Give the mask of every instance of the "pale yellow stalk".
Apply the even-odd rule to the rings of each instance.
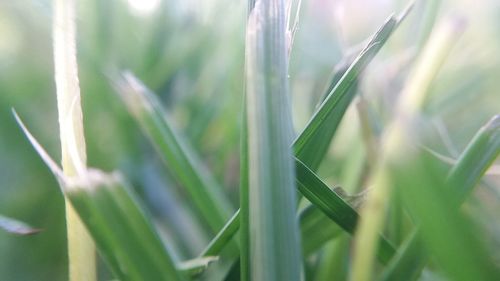
[[[86,167],[86,154],[81,105],[80,100],[80,92],[77,69],[76,51],[75,0],[54,0],[53,25],[55,80],[56,84],[59,119],[62,165],[65,176],[71,177],[76,176]],[[69,264],[69,281],[96,281],[95,246],[85,227],[67,199],[66,202],[66,217]]]
[[[409,159],[414,147],[408,131],[419,114],[424,104],[430,86],[463,29],[463,22],[456,18],[449,18],[435,31],[416,63],[416,66],[405,86],[401,94],[394,120],[388,127],[381,140],[381,157],[368,182],[373,189],[367,201],[361,211],[361,218],[356,231],[352,272],[350,281],[367,281],[372,280],[372,273],[375,259],[378,248],[378,235],[382,231],[386,216],[386,209],[391,191],[390,165],[396,165],[400,158]]]

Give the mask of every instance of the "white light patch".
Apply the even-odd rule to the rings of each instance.
[[[133,10],[134,12],[138,12],[136,13],[142,15],[147,15],[153,13],[158,7],[160,3],[160,0],[127,0],[129,5]]]

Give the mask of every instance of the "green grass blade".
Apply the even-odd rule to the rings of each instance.
[[[354,208],[349,205],[342,197],[332,190],[315,174],[299,160],[296,158],[296,180],[299,190],[313,205],[307,208],[299,216],[301,233],[308,239],[304,241],[303,246],[304,254],[307,255],[311,253],[326,241],[332,238],[340,232],[339,226],[347,232],[352,234],[358,220],[359,216]],[[226,244],[230,241],[240,225],[240,212],[236,212],[211,242],[201,255],[204,256],[211,256],[218,255]],[[395,251],[393,247],[385,238],[380,237],[381,248],[378,255],[382,263],[386,263],[391,257]],[[318,231],[317,225],[322,225],[322,231]],[[336,224],[331,224],[332,219]],[[310,239],[311,237],[315,237],[315,239]]]
[[[314,171],[319,165],[324,156],[340,122],[347,108],[350,104],[356,92],[352,88],[359,76],[378,52],[390,36],[398,24],[397,18],[390,17],[383,26],[379,29],[361,52],[341,77],[309,121],[305,128],[294,142],[293,149],[297,158],[299,159]]]
[[[156,280],[184,280],[184,276],[178,272],[171,256],[158,235],[148,217],[142,209],[127,183],[116,173],[106,174],[97,170],[81,169],[76,176],[67,177],[55,162],[29,132],[14,111],[17,121],[31,143],[42,159],[54,174],[60,185],[61,189],[88,230],[104,259],[108,264],[116,277],[123,281]]]
[[[239,229],[240,225],[240,210],[238,210],[212,240],[206,248],[205,248],[200,256],[204,257],[211,256],[216,256],[221,252],[225,245],[227,245]]]
[[[241,225],[240,234],[240,280],[245,281],[250,280],[250,236],[249,229],[250,231],[249,220],[249,197],[248,166],[249,168],[248,159],[248,129],[246,115],[246,105],[244,101],[242,122],[242,126],[240,146],[240,208],[241,212],[240,227]]]
[[[493,263],[489,252],[481,240],[482,234],[465,214],[457,210],[452,191],[446,188],[445,180],[436,169],[436,160],[428,155],[410,153],[407,154],[406,160],[410,160],[406,164],[400,163],[392,167],[393,168],[395,184],[402,187],[402,197],[410,212],[414,216],[420,227],[420,235],[425,246],[436,262],[451,280],[463,281],[470,280],[496,280],[500,273]]]
[[[335,65],[332,73],[330,76],[329,81],[326,86],[315,108],[317,110],[323,103],[341,79],[364,48],[366,46],[362,46],[354,47]],[[357,78],[353,83],[351,87],[356,86],[358,81]],[[346,95],[353,95],[356,93],[346,93]],[[354,88],[349,90],[355,90]]]
[[[129,73],[126,73],[122,78],[114,81],[117,91],[123,99],[142,129],[150,139],[162,156],[172,173],[183,187],[185,187],[197,208],[199,214],[208,224],[214,233],[218,231],[229,217],[232,209],[231,205],[220,187],[183,137],[173,126],[157,97],[146,88],[139,80]]]
[[[249,208],[249,197],[248,166],[249,168],[248,159],[248,131],[247,116],[246,93],[243,98],[243,103],[241,119],[242,125],[240,136],[240,206],[241,213],[240,226],[240,259],[237,264],[239,267],[239,277],[241,281],[246,281],[251,280],[250,271],[250,241]],[[248,23],[248,17],[250,16],[255,5],[256,0],[248,0],[247,7],[247,25]],[[237,270],[232,270],[233,272]]]
[[[299,214],[301,237],[307,237],[309,238],[302,241],[303,256],[306,257],[313,253],[330,240],[338,237],[344,230],[337,224],[332,222],[332,220],[321,210],[313,204],[311,204],[301,210]],[[366,196],[365,194],[361,195],[351,196],[346,195],[343,191],[341,193],[341,188],[334,188],[333,191],[342,198],[342,199],[356,210],[362,205]]]
[[[296,216],[296,196],[292,152],[290,148],[292,133],[287,75],[287,54],[285,38],[285,2],[281,0],[271,0],[269,1],[257,1],[249,17],[247,28],[246,47],[246,100],[248,133],[249,222],[250,229],[251,275],[253,280],[301,280],[301,267],[298,226]]]
[[[459,203],[463,202],[483,176],[486,171],[497,157],[500,153],[500,116],[495,116],[477,132],[448,174],[447,185],[450,190],[450,194],[455,197]],[[380,280],[383,281],[392,281],[410,278],[413,275],[418,275],[428,259],[426,254],[422,252],[422,248],[413,246],[411,247],[402,247],[396,257],[382,274]],[[413,235],[407,244],[412,245],[419,245],[419,235]],[[411,264],[411,271],[407,266]]]
[[[67,196],[94,239],[99,250],[110,266],[114,274],[121,280],[184,280],[183,276],[177,270],[174,262],[155,231],[152,224],[139,205],[127,183],[117,175],[110,175],[95,171],[89,171],[85,176],[76,180],[71,179],[63,181],[63,188]]]
[[[456,195],[459,202],[463,201],[482,177],[500,153],[500,115],[496,115],[477,132],[451,170],[448,176],[448,181],[449,187]]]
[[[307,168],[313,171],[317,169],[328,149],[329,145],[344,114],[351,102],[356,92],[356,85],[359,76],[375,56],[389,38],[392,33],[411,10],[412,5],[409,5],[401,14],[398,18],[390,17],[372,37],[356,58],[347,58],[347,62],[342,62],[333,76],[320,105],[306,127],[296,139],[292,145],[296,158],[303,162]],[[318,239],[310,245],[307,242],[303,244],[304,250],[310,251],[327,240]],[[326,231],[321,233],[323,239],[327,239],[330,234]],[[387,255],[381,254],[386,257],[381,259],[385,261],[391,254]],[[392,249],[387,252],[392,254],[394,251],[390,245],[388,245]],[[305,216],[305,220],[313,218]],[[309,222],[301,222],[302,225]],[[331,230],[331,234],[335,234]]]
[[[312,203],[321,210],[331,219],[346,231],[353,235],[359,217],[358,213],[347,203],[318,178],[308,167],[303,164],[300,160],[295,159],[296,169],[297,181],[300,192]],[[395,253],[394,247],[381,235],[378,256],[381,262],[387,263]]]
[[[402,184],[395,184],[392,177],[400,176],[392,172],[391,167],[399,165],[403,155],[405,160],[410,158],[405,155],[412,151],[415,140],[415,136],[421,133],[415,125],[429,92],[429,88],[463,29],[463,24],[456,19],[444,21],[442,26],[436,31],[421,57],[420,57],[399,96],[393,120],[387,126],[381,140],[381,156],[367,182],[373,186],[373,192],[361,212],[363,216],[358,227],[354,248],[353,271],[350,280],[363,281],[371,280],[374,267],[374,258],[376,250],[376,237],[385,224],[388,206],[393,186],[406,186]]]
[[[324,157],[340,123],[345,112],[351,103],[356,93],[356,85],[360,75],[380,50],[413,7],[412,3],[397,17],[391,16],[377,31],[366,44],[366,45],[355,58],[346,58],[347,64],[345,61],[340,63],[337,70],[331,79],[321,103],[301,134],[296,138],[292,146],[296,157],[314,171],[316,170]]]
[[[308,237],[308,239],[303,240],[302,247],[304,256],[307,256],[316,250],[327,241],[335,237],[344,231],[328,217],[323,212],[313,205],[310,205],[299,214],[301,237]],[[214,238],[211,240],[209,244],[200,255],[201,257],[210,256],[218,256],[240,228],[243,230],[242,215],[239,209]],[[240,257],[243,257],[242,246],[240,249]],[[317,230],[321,228],[321,231]]]

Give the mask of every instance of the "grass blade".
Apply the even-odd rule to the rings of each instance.
[[[306,127],[296,139],[292,145],[296,158],[305,164],[306,168],[315,171],[318,167],[325,155],[345,112],[356,94],[356,85],[359,76],[390,37],[393,32],[405,18],[413,6],[411,3],[401,14],[398,18],[390,17],[372,37],[356,58],[347,58],[347,63],[342,61],[333,76],[320,105]],[[321,245],[321,240],[317,240],[314,244]],[[309,245],[306,249],[310,249]],[[393,248],[390,252],[394,252]]]
[[[292,146],[296,157],[314,171],[316,170],[326,154],[330,143],[336,132],[337,128],[356,93],[356,85],[359,77],[390,37],[411,10],[414,4],[410,4],[406,8],[398,17],[391,16],[375,33],[360,52],[354,59],[346,57],[347,64],[344,60],[339,64],[338,69],[334,74],[329,84],[318,108],[309,121],[305,128],[295,140]]]
[[[356,93],[356,86],[358,77],[375,56],[410,10],[412,6],[410,5],[402,14],[398,19],[391,16],[372,37],[358,56],[353,59],[347,59],[353,61],[347,64],[343,62],[333,76],[327,89],[326,94],[316,112],[310,120],[306,127],[296,139],[292,145],[296,158],[305,164],[306,168],[313,170],[317,169],[328,149],[329,145],[344,114]],[[321,244],[321,240],[317,240],[315,244]],[[308,246],[304,249],[313,249]]]
[[[84,178],[67,183],[63,188],[81,218],[86,225],[95,241],[101,253],[110,266],[114,274],[121,280],[184,280],[183,276],[177,271],[174,261],[168,253],[154,229],[151,223],[140,207],[126,182],[116,175],[108,175],[93,171]]]
[[[304,196],[327,215],[331,219],[349,233],[353,234],[359,217],[358,213],[338,195],[325,184],[306,166],[301,161],[296,159],[296,165],[297,181],[299,189]],[[389,261],[395,252],[394,248],[385,238],[381,237],[378,255],[381,262],[386,263]]]
[[[419,131],[414,125],[419,116],[432,82],[446,59],[448,54],[456,42],[463,29],[463,23],[456,18],[445,22],[440,29],[436,30],[415,67],[399,98],[394,119],[388,124],[381,141],[382,146],[381,151],[382,156],[369,179],[370,184],[374,186],[373,192],[361,212],[363,218],[360,223],[357,232],[351,280],[361,281],[370,280],[374,264],[374,258],[377,247],[376,236],[383,227],[386,219],[386,211],[391,193],[391,188],[394,184],[392,177],[400,176],[392,172],[392,168],[401,162],[400,157],[413,150],[414,136]]]
[[[232,207],[222,190],[180,133],[173,126],[157,97],[146,88],[139,80],[129,73],[125,73],[123,77],[115,81],[115,85],[118,92],[125,102],[130,111],[138,122],[141,128],[150,139],[162,156],[172,173],[183,187],[185,187],[192,199],[200,215],[208,224],[215,234],[230,216]]]
[[[215,256],[221,252],[225,245],[227,245],[236,233],[240,225],[240,210],[238,210],[224,226],[212,240],[206,248],[205,248],[200,256],[202,257]]]
[[[248,160],[248,130],[246,114],[246,101],[244,100],[240,146],[240,208],[241,212],[240,227],[240,280],[245,281],[250,280],[250,247],[249,204],[249,194],[248,169],[249,165]],[[250,1],[250,5],[252,5]]]
[[[1,229],[9,233],[19,235],[30,235],[38,233],[43,230],[36,228],[34,228],[25,223],[2,215],[0,215],[0,229]]]
[[[333,191],[313,172],[296,158],[296,181],[299,191],[313,204],[305,210],[299,215],[301,233],[308,238],[303,244],[304,256],[310,254],[321,245],[328,240],[340,233],[341,229],[352,234],[359,218],[359,216],[354,208],[349,205],[349,199],[345,199],[340,195]],[[237,230],[240,222],[240,213],[236,212],[233,216],[210,243],[201,256],[214,256],[219,254],[223,248],[230,240]],[[385,263],[391,258],[395,251],[392,245],[383,237],[380,238],[381,248],[379,254],[380,261]],[[318,231],[317,225],[322,225],[322,231]],[[336,224],[331,224],[332,219]]]
[[[251,276],[253,280],[301,280],[301,268],[298,226],[295,214],[296,196],[292,158],[292,153],[289,147],[292,136],[287,75],[287,54],[285,38],[285,2],[281,0],[272,0],[268,1],[257,1],[249,17],[247,28],[246,47],[246,100],[248,133],[249,214],[251,261]]]
[[[327,96],[309,121],[305,128],[293,143],[293,149],[296,157],[314,171],[319,165],[324,156],[340,122],[344,114],[351,102],[356,92],[352,88],[359,76],[382,47],[397,26],[398,22],[396,18],[390,17],[386,22],[374,35],[364,48],[330,91]],[[337,81],[333,80],[332,84]]]
[[[241,213],[240,226],[240,250],[239,271],[239,277],[241,281],[246,281],[251,280],[250,269],[250,234],[249,211],[249,165],[248,160],[249,156],[248,147],[248,132],[247,115],[246,92],[243,98],[243,105],[241,118],[242,126],[240,136],[240,206]],[[255,5],[256,0],[248,0],[247,11],[247,25],[248,23],[248,17],[250,16]]]
[[[436,169],[436,160],[428,155],[407,154],[412,161],[405,165],[401,163],[393,167],[395,174],[395,183],[405,187],[401,193],[410,213],[414,216],[420,227],[420,235],[425,246],[435,259],[436,263],[441,267],[451,280],[496,280],[500,272],[492,262],[490,254],[481,241],[481,234],[469,218],[457,209],[452,190],[447,189],[444,177],[440,177]]]
[[[448,184],[450,189],[453,189],[453,193],[455,193],[459,202],[462,202],[467,196],[492,164],[500,153],[500,115],[496,115],[477,132],[451,170],[448,176]]]
[[[29,140],[42,159],[54,174],[60,185],[62,191],[71,204],[75,213],[85,225],[104,259],[108,264],[113,272],[120,280],[127,281],[154,280],[184,280],[184,276],[179,273],[172,258],[160,239],[147,215],[138,202],[130,187],[118,173],[107,174],[98,170],[88,169],[78,170],[78,174],[71,176],[66,176],[43,148],[29,132],[15,112],[15,117]]]
[[[312,204],[301,210],[299,217],[300,221],[301,237],[307,237],[309,238],[302,241],[302,245],[304,257],[307,257],[313,253],[330,240],[338,237],[344,230],[337,224],[332,222],[332,220],[321,210]],[[332,190],[346,202],[356,210],[364,203],[365,194],[353,196],[349,196],[339,187],[337,187]]]
[[[485,172],[491,165],[500,153],[500,116],[495,116],[477,132],[448,174],[447,185],[450,190],[450,195],[456,198],[458,205],[466,199],[467,194],[469,194],[483,176]],[[391,262],[387,268],[382,274],[380,280],[387,281],[406,279],[418,275],[423,268],[428,259],[427,255],[422,251],[421,247],[415,246],[403,247],[399,251],[397,256]],[[408,245],[420,245],[420,235],[414,234],[409,239]],[[414,232],[420,234],[418,228]]]

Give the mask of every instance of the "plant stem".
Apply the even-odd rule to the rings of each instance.
[[[54,0],[53,27],[55,78],[56,83],[60,133],[62,165],[64,174],[69,177],[76,176],[86,165],[86,156],[81,104],[80,103],[80,92],[77,71],[76,51],[75,0]],[[83,224],[70,203],[66,199],[66,215],[69,265],[69,281],[92,281],[96,280],[95,253],[94,244]]]

